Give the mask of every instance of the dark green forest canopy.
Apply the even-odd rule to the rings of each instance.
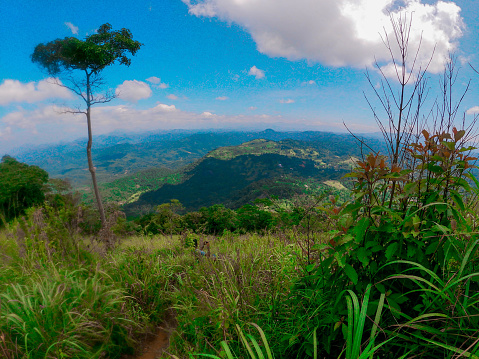
[[[17,161],[16,159],[9,156],[4,156],[0,163],[0,213],[8,221],[23,213],[29,207],[40,204],[44,201],[45,196],[44,191],[44,186],[48,181],[48,173],[39,167],[25,164]]]

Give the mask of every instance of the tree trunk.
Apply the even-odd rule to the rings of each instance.
[[[96,176],[96,170],[93,164],[91,151],[92,145],[92,139],[91,116],[91,97],[90,78],[90,74],[87,73],[87,109],[86,114],[88,130],[87,154],[89,170],[91,174],[94,190],[95,195],[98,207],[100,214],[102,228],[104,228],[106,224],[106,219],[104,209],[101,198],[97,183]]]

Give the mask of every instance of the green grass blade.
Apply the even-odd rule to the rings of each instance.
[[[371,284],[368,284],[364,297],[362,304],[361,309],[358,320],[357,319],[358,326],[354,328],[355,334],[353,349],[352,354],[356,359],[360,354],[361,345],[365,322],[367,314],[367,310],[369,303],[369,298],[371,290]]]
[[[479,240],[478,238],[470,247],[466,253],[461,264],[458,274],[459,278],[461,276],[467,263],[469,262],[469,258],[476,246],[479,242]]]
[[[244,334],[238,324],[236,324],[236,327],[239,334],[240,338],[244,345],[250,355],[250,358],[252,359],[256,359],[256,357],[247,340],[244,335]]]
[[[224,350],[228,359],[234,359],[234,357],[226,341],[221,341],[221,343],[220,343]]]
[[[348,323],[347,328],[346,349],[346,359],[352,359],[352,355],[353,335],[353,329],[354,317],[353,319],[354,314],[352,304],[352,299],[348,296],[346,296],[347,307],[348,311]]]
[[[257,324],[253,323],[249,323],[249,324],[254,326],[258,331],[259,332],[264,346],[267,354],[268,359],[273,359],[273,356],[269,345],[266,337],[262,329]]]
[[[385,293],[381,293],[379,302],[375,317],[373,326],[370,337],[370,342],[374,343],[376,335],[376,333],[379,323],[384,305],[385,297]],[[373,356],[374,352],[370,354],[370,359],[373,359]]]
[[[254,338],[254,337],[248,334],[246,334],[246,338],[247,336],[250,340],[252,344],[255,349],[259,359],[265,359],[264,355],[263,355],[262,351],[257,342]]]

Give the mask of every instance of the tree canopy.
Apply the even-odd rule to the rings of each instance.
[[[74,37],[69,37],[62,39],[57,39],[47,43],[37,45],[31,57],[32,61],[45,68],[50,75],[57,75],[63,71],[78,70],[82,70],[97,74],[106,67],[112,65],[117,61],[121,64],[129,66],[132,62],[127,56],[128,52],[133,56],[140,48],[142,44],[140,42],[133,40],[130,30],[123,28],[120,30],[112,31],[112,26],[108,23],[100,26],[97,33],[87,36],[85,40],[81,40]]]

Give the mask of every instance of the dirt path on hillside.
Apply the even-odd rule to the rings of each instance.
[[[155,332],[146,337],[146,338],[140,342],[141,348],[136,355],[124,355],[121,359],[156,359],[160,358],[164,351],[168,348],[169,344],[169,340],[177,325],[175,314],[173,310],[168,310],[166,314],[163,322],[157,327]]]

